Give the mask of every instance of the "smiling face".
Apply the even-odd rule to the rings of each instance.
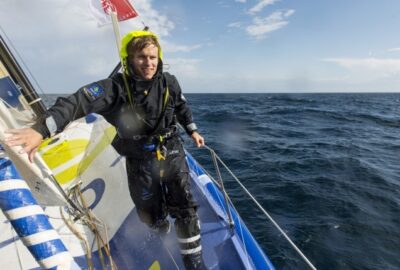
[[[161,48],[158,41],[157,37],[151,34],[146,35],[134,38],[128,43],[126,48],[127,54],[127,60],[134,73],[138,76],[145,80],[151,80],[157,72],[158,66],[161,62]]]
[[[129,59],[135,73],[137,75],[141,77],[146,80],[151,80],[155,74],[156,74],[159,60],[159,56],[158,47],[153,44],[149,44],[141,50],[136,51]]]

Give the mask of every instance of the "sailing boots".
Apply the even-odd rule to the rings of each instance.
[[[158,220],[154,225],[150,226],[151,229],[160,235],[165,235],[169,233],[171,229],[171,225],[169,221],[166,219],[162,219],[164,220]]]
[[[206,270],[206,269],[202,256],[202,252],[200,251],[195,253],[186,255],[182,255],[183,260],[186,270]]]
[[[200,223],[197,215],[194,215],[183,218],[181,217],[175,220],[175,225],[181,252],[182,257],[186,270],[201,270],[206,269],[202,257],[202,248],[200,242]]]

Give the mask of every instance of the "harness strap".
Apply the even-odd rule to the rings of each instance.
[[[133,100],[130,87],[128,82],[127,75],[124,71],[123,73],[123,77],[124,83],[127,93],[130,105],[133,110]]]
[[[136,141],[142,140],[145,139],[150,142],[155,140],[159,141],[159,139],[161,136],[163,140],[169,139],[170,138],[177,134],[177,130],[176,126],[172,126],[174,127],[170,129],[164,133],[160,134],[150,135],[134,135],[130,138]]]
[[[158,141],[156,152],[157,160],[165,160],[165,154],[164,156],[161,152],[161,148],[163,140],[163,137],[161,136],[159,136]]]
[[[152,141],[156,140],[158,142],[155,144],[145,144],[144,149],[148,151],[152,151],[156,150],[157,160],[166,160],[166,152],[163,145],[164,140],[169,138],[173,136],[177,129],[174,129],[169,131],[164,134],[148,135],[134,135],[132,140],[137,140],[148,139],[148,141]],[[163,73],[163,81],[165,85],[165,89],[163,97],[162,110],[160,115],[154,128],[152,133],[155,133],[159,128],[161,123],[164,118],[166,109],[168,102],[170,94],[169,88],[166,77]],[[125,71],[123,75],[124,82],[130,104],[133,109],[134,107],[134,99],[130,90],[129,84],[127,78]]]
[[[164,98],[163,100],[162,111],[159,118],[158,118],[157,122],[152,131],[151,134],[155,134],[156,132],[159,128],[161,123],[164,118],[167,105],[169,98],[170,92],[169,94],[169,89],[168,84],[166,78],[166,77],[163,73],[163,79],[165,86]]]
[[[135,101],[132,95],[130,87],[128,82],[127,75],[125,72],[121,75],[123,75],[124,84],[126,89],[129,102],[133,109],[133,106]],[[164,74],[163,75],[163,80],[166,86],[165,88],[163,104],[162,113],[165,111],[169,96],[169,89],[167,81]]]

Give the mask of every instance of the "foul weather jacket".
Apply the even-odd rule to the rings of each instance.
[[[72,121],[92,113],[100,114],[117,129],[117,138],[113,144],[120,153],[128,156],[142,150],[143,141],[146,136],[161,134],[172,128],[178,121],[190,136],[197,128],[192,119],[192,113],[183,95],[177,79],[172,75],[166,72],[158,72],[151,81],[144,81],[132,76],[128,78],[129,90],[127,90],[122,74],[117,74],[113,77],[92,83],[81,88],[75,93],[68,97],[59,97],[56,102],[37,123],[32,127],[42,134],[45,139],[61,131]],[[126,92],[131,91],[131,98]]]

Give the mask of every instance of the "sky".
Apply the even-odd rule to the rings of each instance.
[[[144,24],[159,36],[164,53],[164,70],[176,75],[185,93],[256,93],[261,92],[274,93],[289,92],[293,93],[316,92],[400,92],[400,0],[222,0],[218,1],[172,0],[130,0],[140,16],[120,23],[121,35],[133,30],[142,29]],[[0,0],[0,31],[2,35],[6,34],[10,47],[14,48],[22,60],[27,73],[35,80],[43,92],[64,94],[73,93],[81,86],[107,77],[119,60],[112,25],[99,26],[89,9],[89,0]]]

